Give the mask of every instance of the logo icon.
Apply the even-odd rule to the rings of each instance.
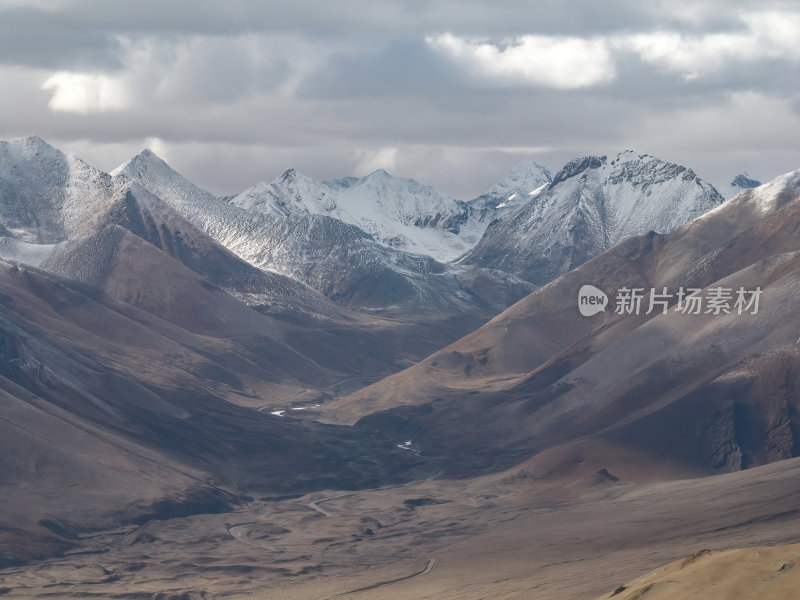
[[[580,314],[586,317],[592,316],[600,312],[604,312],[608,303],[608,297],[603,291],[592,285],[586,284],[581,287],[578,294],[578,306]]]

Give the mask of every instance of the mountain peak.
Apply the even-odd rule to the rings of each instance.
[[[725,199],[731,198],[747,190],[758,187],[763,184],[761,182],[752,178],[746,171],[737,175],[726,185],[718,185],[717,189]]]
[[[322,185],[314,179],[306,175],[294,168],[289,168],[283,172],[280,176],[270,182],[265,182],[256,185],[260,187],[265,186],[277,186],[283,188],[290,188],[301,187],[305,189],[313,189],[316,193],[320,191]]]
[[[642,159],[650,156],[647,154],[638,154],[632,149],[626,149],[621,151],[616,155],[615,160],[627,160]]]
[[[273,219],[284,219],[292,215],[315,215],[331,217],[349,225],[354,225],[381,245],[413,254],[430,256],[437,260],[450,260],[466,252],[483,232],[485,225],[470,223],[466,205],[429,186],[422,184],[412,179],[394,176],[383,169],[379,169],[362,178],[350,177],[327,182],[320,182],[289,169],[272,182],[256,184],[230,199],[230,203],[246,210],[254,210],[267,214]]]
[[[742,189],[748,189],[760,186],[762,182],[751,178],[747,172],[742,173],[737,175],[731,181],[730,185],[738,187]]]
[[[597,169],[605,165],[607,161],[607,156],[594,156],[590,155],[574,159],[565,164],[552,180],[551,185],[554,186],[561,182],[581,174],[585,171],[592,169]]]
[[[505,270],[541,286],[627,237],[652,231],[666,233],[720,204],[724,200],[714,187],[698,178],[691,169],[629,150],[619,154],[609,163],[606,156],[583,156],[568,162],[534,201],[520,201],[520,207],[493,222],[479,243],[464,259],[464,263]]]
[[[506,177],[522,176],[531,174],[546,173],[549,175],[549,170],[543,164],[535,160],[531,159],[520,163],[511,169]]]
[[[166,161],[152,150],[149,148],[145,148],[139,152],[133,159],[143,161],[150,163],[154,163],[167,165]]]
[[[290,182],[296,180],[298,174],[295,168],[289,168],[283,172],[279,178],[279,182]]]
[[[22,140],[25,145],[36,146],[44,146],[53,147],[48,143],[44,139],[37,135],[33,135],[26,138]]]
[[[395,177],[391,174],[382,168],[379,168],[368,175],[364,178],[365,180],[378,179],[394,179]]]
[[[132,173],[143,169],[150,170],[155,169],[171,173],[175,171],[165,161],[149,148],[145,148],[129,160],[116,168],[109,173],[113,176],[126,175],[130,177]]]
[[[535,197],[549,184],[552,179],[551,173],[544,165],[534,160],[527,160],[515,166],[501,179],[480,196],[468,202],[472,214],[479,222],[487,225],[492,221],[512,212]]]
[[[317,182],[317,180],[309,176],[293,167],[287,169],[278,177],[273,180],[273,182],[279,182],[286,181],[299,180],[312,181]]]
[[[14,140],[0,142],[7,149],[15,153],[19,153],[23,156],[31,156],[44,153],[56,157],[61,158],[65,157],[64,153],[54,147],[37,135],[33,135],[28,137]]]

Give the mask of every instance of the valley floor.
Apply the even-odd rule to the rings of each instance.
[[[716,477],[643,484],[616,480],[607,472],[558,481],[529,478],[508,472],[470,480],[428,480],[407,485],[360,491],[336,491],[283,500],[256,500],[232,513],[149,522],[139,527],[88,535],[82,541],[82,548],[63,557],[0,571],[0,594],[3,598],[254,599],[278,598],[285,600],[349,598],[361,600],[577,599],[608,597],[614,590],[653,569],[702,550],[790,544],[800,540],[800,458]]]

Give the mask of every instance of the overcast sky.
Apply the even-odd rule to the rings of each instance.
[[[317,179],[366,174],[377,168],[432,184],[463,200],[476,196],[519,162],[534,158],[555,171],[569,158],[586,154],[611,154],[629,148],[689,166],[713,183],[724,183],[743,169],[762,181],[800,167],[800,3],[793,1],[491,0],[306,1],[170,0],[0,0],[0,139],[37,135],[107,171],[149,146],[190,179],[216,193],[232,193],[293,167]]]

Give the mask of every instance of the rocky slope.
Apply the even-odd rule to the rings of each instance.
[[[796,394],[800,373],[797,289],[800,285],[800,246],[796,233],[800,219],[800,172],[792,172],[742,194],[668,235],[651,234],[630,238],[532,294],[477,331],[411,368],[329,406],[330,419],[352,421],[363,415],[362,425],[394,431],[437,456],[467,455],[472,469],[483,460],[487,468],[496,466],[502,454],[511,463],[522,455],[567,445],[562,460],[591,451],[593,444],[610,443],[669,460],[689,474],[738,470],[798,455],[800,427]],[[704,299],[717,293],[730,293],[725,309],[715,315],[707,303],[698,315],[678,311],[679,289],[699,289]],[[578,312],[578,291],[588,282],[607,292],[610,303],[606,311],[587,318]],[[640,314],[615,313],[619,290],[641,288],[643,297]],[[740,314],[735,304],[736,290],[761,290],[759,311]],[[647,314],[652,290],[661,295],[667,287],[668,311],[658,304]],[[388,413],[371,414],[383,407]]]
[[[730,182],[725,185],[718,185],[717,187],[724,199],[729,199],[745,191],[762,185],[762,182],[759,181],[752,178],[745,172],[734,177]]]
[[[394,177],[382,169],[362,178],[347,177],[329,182],[317,182],[291,169],[271,182],[262,182],[229,199],[232,204],[248,209],[279,216],[323,215],[356,226],[381,245],[413,254],[424,255],[445,262],[462,254],[476,244],[486,226],[471,217],[466,204],[451,198],[433,188],[409,179]]]
[[[139,185],[126,177],[113,177],[99,171],[75,157],[64,154],[37,137],[11,142],[0,142],[0,221],[6,235],[0,239],[0,256],[36,266],[44,263],[67,266],[64,256],[76,243],[87,249],[87,237],[93,237],[106,226],[117,225],[126,229],[179,261],[212,283],[273,314],[300,313],[311,316],[345,318],[344,312],[319,294],[289,278],[252,267],[195,227],[169,206]],[[83,278],[82,270],[95,270],[110,260],[112,249],[96,245],[85,260],[71,261],[69,270],[57,271],[62,275],[79,279]]]
[[[711,600],[747,600],[754,598],[790,599],[795,595],[800,578],[797,566],[800,555],[800,546],[795,544],[766,547],[741,548],[715,551],[701,550],[691,556],[673,562],[647,575],[620,586],[614,591],[602,596],[602,600],[613,598],[617,600],[668,600],[674,598],[702,597]]]
[[[328,201],[316,183],[290,171],[276,183],[259,185],[227,202],[213,197],[184,178],[151,152],[145,151],[115,171],[138,182],[171,205],[182,215],[240,257],[255,266],[290,276],[349,308],[374,314],[441,319],[462,318],[485,319],[531,291],[532,286],[514,276],[469,265],[457,266],[444,265],[429,256],[403,252],[383,244],[355,225],[323,213]],[[358,202],[367,204],[366,197],[373,192],[385,200],[387,192],[380,186],[402,185],[414,189],[419,185],[409,180],[398,180],[379,173],[365,179],[337,183],[333,187],[355,195]],[[397,221],[422,217],[414,200],[410,205],[398,205]],[[441,233],[443,224],[456,214],[436,212],[427,229]],[[433,194],[430,188],[422,188],[425,201]]]
[[[625,151],[609,161],[606,157],[591,156],[570,161],[537,196],[512,213],[491,224],[478,244],[460,262],[509,272],[541,286],[631,236],[648,232],[667,233],[720,204],[724,200],[714,187],[698,178],[692,170],[648,156]]]
[[[487,225],[494,220],[507,216],[525,204],[533,201],[546,187],[552,180],[552,176],[549,170],[540,163],[532,160],[521,164],[514,168],[503,178],[478,197],[468,203],[472,217]]]
[[[92,286],[57,278],[43,271],[0,261],[0,453],[0,489],[5,503],[0,522],[0,566],[67,549],[93,528],[125,525],[195,513],[227,511],[243,499],[243,493],[276,493],[324,488],[335,484],[358,485],[403,471],[415,462],[388,442],[340,429],[312,425],[254,410],[290,377],[325,378],[325,369],[302,355],[302,347],[339,357],[322,335],[309,340],[280,339],[264,334],[279,327],[220,292],[203,291],[203,281],[178,263],[170,274],[171,313],[162,307],[162,317],[102,293]],[[207,320],[211,300],[221,312],[214,323]],[[122,233],[123,243],[144,243],[130,232]],[[386,460],[371,462],[387,451]],[[187,287],[194,275],[197,288]]]
[[[52,274],[89,285],[98,292],[137,307],[164,320],[190,330],[225,338],[246,335],[248,347],[260,347],[265,355],[275,358],[268,381],[269,403],[306,390],[327,394],[330,387],[349,380],[350,389],[396,370],[452,339],[463,328],[478,326],[484,315],[430,324],[426,314],[414,322],[370,319],[346,310],[318,292],[289,277],[259,269],[236,256],[182,216],[177,210],[124,175],[109,176],[55,149],[36,137],[3,144],[0,165],[0,204],[10,236],[1,239],[0,256],[44,269]],[[214,197],[195,196],[199,191],[191,187],[188,206],[199,207],[205,199],[214,203]],[[339,347],[349,347],[349,353],[338,352]],[[205,216],[213,211],[198,211]]]

